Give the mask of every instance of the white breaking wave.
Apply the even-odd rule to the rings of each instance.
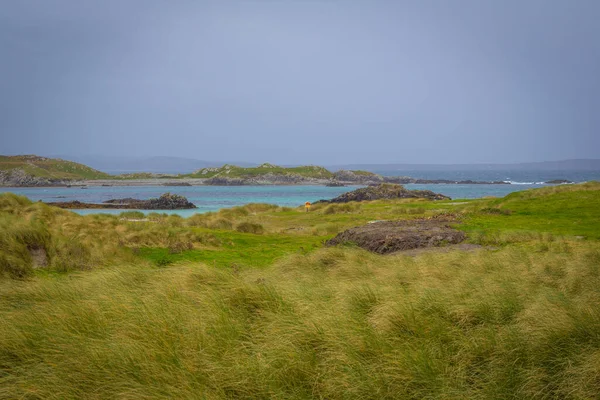
[[[515,185],[543,185],[547,183],[543,182],[519,182],[506,180],[502,182]]]

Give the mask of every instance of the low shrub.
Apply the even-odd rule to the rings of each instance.
[[[244,207],[232,207],[234,208],[229,208],[223,209],[218,212],[218,214],[224,218],[236,218],[248,216],[250,213],[248,209]]]
[[[0,210],[12,213],[17,209],[21,207],[31,205],[32,203],[28,198],[24,196],[20,196],[12,193],[4,193],[0,198]]]
[[[251,203],[246,205],[245,204],[244,208],[251,213],[257,213],[275,210],[276,209],[278,209],[278,206],[273,204],[263,203]]]
[[[229,220],[222,218],[218,218],[215,220],[213,220],[208,223],[208,227],[212,229],[216,229],[231,230],[233,227],[233,223]]]
[[[184,218],[179,215],[175,214],[171,214],[165,219],[166,224],[172,227],[181,227],[183,226],[185,221]]]
[[[145,214],[143,212],[139,211],[126,211],[119,214],[119,217],[123,219],[143,219],[145,218]]]
[[[168,214],[164,213],[161,213],[154,212],[150,213],[146,216],[149,221],[156,222],[162,222],[168,218]]]
[[[67,272],[77,270],[85,270],[91,268],[91,253],[90,248],[86,246],[75,238],[55,238],[53,245],[52,254],[51,268],[56,271],[61,272]]]
[[[264,233],[264,228],[261,224],[249,222],[242,222],[236,226],[236,231],[241,232],[247,233],[260,234]]]
[[[32,252],[42,250],[47,253],[51,247],[51,236],[46,226],[40,222],[34,219],[26,220],[10,215],[4,215],[0,220],[0,275],[16,278],[24,278],[32,272],[34,265],[34,261],[32,257]],[[13,196],[18,200],[18,196]]]
[[[208,227],[208,218],[207,214],[194,214],[186,219],[185,222],[187,226],[198,227]]]
[[[343,213],[351,213],[359,210],[361,205],[357,204],[352,204],[346,203],[344,204],[331,204],[324,208],[323,213],[327,215]]]

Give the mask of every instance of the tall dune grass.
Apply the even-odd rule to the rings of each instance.
[[[0,399],[159,398],[240,399],[291,398],[358,399],[586,399],[597,398],[600,389],[600,248],[598,239],[598,184],[589,184],[578,193],[575,185],[543,192],[462,203],[380,202],[316,207],[309,211],[256,204],[187,218],[155,213],[140,222],[109,215],[81,216],[12,195],[0,195],[0,275],[19,279],[0,279]],[[379,256],[354,248],[320,248],[322,239],[350,226],[376,219],[449,217],[469,233],[469,240],[489,247],[472,252],[425,253],[414,258],[402,255]],[[36,273],[36,264],[44,253],[48,261],[42,273]],[[143,255],[158,254],[163,257],[150,264]]]
[[[217,269],[203,265],[179,265],[160,270],[134,265],[77,274],[67,279],[0,282],[0,394],[0,398],[245,398],[252,399],[279,398],[375,399],[396,398],[502,399],[509,398],[595,398],[600,391],[598,364],[600,357],[600,252],[595,244],[557,240],[542,250],[513,247],[491,252],[432,254],[414,258],[399,255],[384,257],[353,249],[324,249],[313,253],[291,255],[266,270]]]

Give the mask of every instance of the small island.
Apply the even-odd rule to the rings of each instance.
[[[189,201],[186,197],[175,194],[166,193],[157,198],[144,200],[129,198],[108,200],[102,203],[86,203],[78,201],[62,202],[51,202],[47,204],[66,209],[132,209],[155,210],[195,209],[197,206]]]
[[[387,199],[385,200],[402,199],[416,199],[439,200],[451,200],[450,197],[428,190],[409,190],[398,184],[383,183],[381,184],[358,189],[343,194],[330,200],[320,200],[315,203],[346,203],[356,201],[365,201]]]

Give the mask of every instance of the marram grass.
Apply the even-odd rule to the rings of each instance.
[[[0,283],[0,398],[328,398],[475,398],[595,398],[600,391],[598,364],[600,356],[600,251],[588,243],[553,242],[543,251],[517,248],[469,253],[434,254],[416,258],[400,256],[380,257],[356,249],[325,249],[306,255],[292,255],[263,270],[216,269],[205,265],[179,265],[161,269],[129,265],[93,272],[83,272],[58,278]]]
[[[152,214],[140,221],[129,216],[81,216],[11,195],[0,197],[0,399],[171,399],[310,399],[595,399],[600,391],[600,205],[600,185],[591,183],[468,202],[367,202],[338,207],[322,206],[310,211],[254,204],[188,218]],[[398,254],[381,257],[353,247],[323,248],[322,241],[345,228],[380,219],[427,218],[440,214],[456,216],[458,228],[468,231],[470,242],[491,246],[472,252],[427,253],[414,257]],[[30,249],[45,249],[48,265],[37,269]]]

